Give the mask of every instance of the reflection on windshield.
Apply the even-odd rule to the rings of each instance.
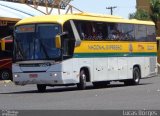
[[[15,60],[44,60],[49,59],[47,60],[59,58],[61,54],[61,53],[60,49],[55,48],[55,37],[59,32],[60,34],[60,26],[56,24],[40,24],[36,25],[25,25],[17,27],[15,33],[15,47],[14,51],[15,55]]]

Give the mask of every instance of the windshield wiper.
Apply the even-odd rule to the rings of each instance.
[[[40,45],[41,45],[44,52],[47,59],[49,59],[49,56],[45,48],[45,47],[40,39],[38,39],[40,43]]]
[[[16,54],[17,54],[16,57],[17,57],[18,54],[18,59],[20,57],[23,60],[24,59],[24,53],[20,47],[19,42],[15,39],[15,43],[16,45],[15,46],[16,46]],[[17,52],[19,52],[17,53]],[[16,58],[17,59],[17,58]]]

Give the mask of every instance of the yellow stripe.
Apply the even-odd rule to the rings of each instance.
[[[121,53],[125,52],[125,53],[129,52],[138,53],[145,53],[150,52],[148,53],[157,52],[157,46],[156,42],[133,42],[117,41],[82,41],[80,46],[76,47],[74,51],[74,53]]]

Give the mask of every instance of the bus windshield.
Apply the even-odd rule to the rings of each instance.
[[[60,25],[56,24],[35,24],[33,25],[23,25],[16,27],[14,37],[14,60],[17,61],[35,60],[52,60],[59,59],[61,55],[61,51],[55,47],[55,36],[61,32],[61,28]]]

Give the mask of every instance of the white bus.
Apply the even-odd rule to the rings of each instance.
[[[37,84],[37,88],[40,93],[46,91],[46,86],[74,85],[77,84],[78,89],[86,89],[86,82],[92,82],[95,87],[109,84],[112,81],[119,81],[123,82],[128,85],[133,85],[139,84],[141,78],[152,76],[157,73],[157,65],[156,67],[157,55],[156,57],[157,50],[155,32],[155,26],[153,22],[148,21],[130,20],[124,19],[120,17],[104,15],[81,13],[78,14],[55,15],[38,16],[24,19],[18,22],[15,27],[14,36],[14,47],[12,71],[13,73],[13,80],[15,84],[20,85],[33,84]]]

